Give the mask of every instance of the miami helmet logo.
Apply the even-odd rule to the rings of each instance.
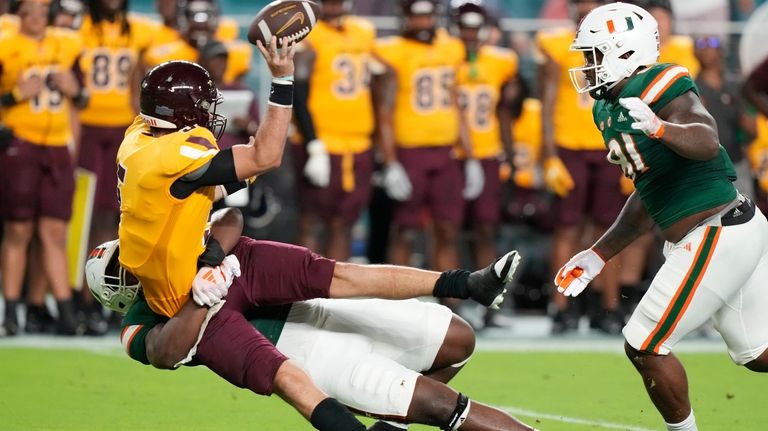
[[[608,31],[612,34],[616,32],[615,24],[613,20],[607,20],[606,23]],[[631,17],[627,16],[625,19],[627,26],[626,30],[624,31],[629,31],[633,29],[634,25],[633,21]]]

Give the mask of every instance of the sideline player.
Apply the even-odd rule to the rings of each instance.
[[[409,262],[415,233],[424,229],[426,208],[433,224],[434,266],[440,270],[456,267],[458,263],[457,239],[464,213],[464,199],[475,199],[482,190],[483,173],[481,165],[473,156],[467,133],[466,121],[458,106],[457,71],[465,57],[462,43],[438,26],[440,4],[437,0],[401,0],[403,27],[400,35],[378,40],[374,51],[377,59],[387,66],[387,73],[373,85],[377,99],[377,124],[385,166],[384,187],[388,195],[396,201],[394,212],[394,232],[390,255],[392,264],[405,264]],[[468,160],[464,163],[466,179],[462,178],[461,165],[454,159],[453,150],[459,143],[464,150]]]
[[[602,141],[598,131],[583,126],[589,123],[592,101],[587,94],[576,94],[569,82],[567,69],[584,64],[580,54],[568,51],[576,30],[572,27],[541,31],[537,35],[537,41],[545,62],[540,66],[542,107],[542,161],[545,183],[557,197],[554,206],[556,222],[554,231],[551,267],[553,272],[578,250],[585,230],[591,224],[594,239],[598,238],[618,215],[625,198],[620,189],[620,174],[605,161]],[[611,264],[597,281],[602,289],[602,307],[606,312],[601,316],[592,316],[592,324],[608,332],[618,333],[625,320],[619,311],[619,287],[618,272],[615,264]],[[579,315],[572,309],[576,304],[556,294],[553,299],[556,309],[553,319],[553,333],[561,333],[577,329]],[[580,22],[587,13],[604,3],[604,0],[568,0],[574,23]]]
[[[487,11],[480,0],[463,0],[452,4],[452,20],[467,53],[458,73],[459,95],[459,104],[465,114],[469,128],[473,155],[482,164],[484,175],[484,186],[479,196],[467,202],[466,215],[472,226],[476,265],[492,260],[496,255],[495,245],[496,231],[501,216],[502,186],[500,175],[501,162],[504,157],[510,163],[513,159],[513,139],[512,132],[514,100],[522,94],[517,79],[517,55],[512,51],[487,44],[482,34],[488,30]]]
[[[78,78],[78,58],[81,53],[82,41],[77,33],[48,26],[50,0],[22,0],[14,2],[13,7],[19,18],[19,31],[3,32],[0,42],[0,114],[3,124],[12,130],[14,138],[9,147],[0,152],[0,211],[4,232],[0,254],[3,291],[6,305],[4,327],[9,336],[19,331],[16,309],[21,293],[29,246],[35,231],[39,237],[43,253],[42,266],[57,302],[59,317],[57,332],[74,336],[77,328],[69,282],[66,249],[67,223],[71,215],[71,202],[75,187],[72,154],[68,146],[73,144],[72,108],[86,106],[88,99]]]
[[[569,70],[576,89],[595,98],[594,121],[606,141],[609,161],[618,165],[626,176],[632,178],[636,189],[609,230],[591,248],[578,253],[560,269],[554,282],[565,296],[577,296],[613,257],[634,240],[657,224],[666,240],[665,261],[623,331],[626,354],[640,374],[648,393],[670,430],[690,431],[698,429],[689,398],[686,372],[672,350],[680,339],[711,318],[726,344],[732,361],[753,371],[768,372],[768,295],[764,289],[768,272],[768,221],[750,200],[740,195],[733,185],[736,173],[723,147],[719,143],[715,123],[698,98],[697,89],[686,68],[675,64],[656,63],[659,53],[657,22],[648,12],[634,5],[615,3],[595,9],[582,22],[571,49],[582,51],[587,65]]]
[[[356,296],[401,298],[430,295],[452,284],[464,284],[473,291],[483,284],[500,288],[511,278],[517,265],[517,254],[513,251],[479,272],[451,271],[443,274],[402,267],[357,265],[332,262],[300,247],[236,237],[243,220],[227,212],[214,214],[211,232],[226,249],[235,242],[233,254],[241,262],[242,276],[236,278],[221,309],[208,321],[207,310],[188,302],[178,316],[169,320],[152,312],[140,296],[125,317],[122,338],[126,351],[136,360],[163,368],[173,368],[190,359],[208,366],[233,383],[230,375],[220,374],[222,364],[234,365],[232,348],[243,341],[242,331],[261,331],[278,350],[304,369],[320,389],[356,410],[369,414],[440,426],[446,429],[487,430],[530,430],[505,413],[470,400],[441,383],[453,377],[469,359],[474,345],[474,334],[469,326],[443,306],[414,300],[403,301],[318,299],[292,303],[315,297],[339,298]],[[117,244],[112,242],[93,253],[88,265],[88,279],[97,297],[108,297],[112,290],[101,282],[118,278],[102,277],[102,273],[115,274]],[[235,331],[218,326],[219,316],[242,315],[250,325]],[[244,369],[264,379],[274,378],[256,357],[251,359]],[[378,430],[391,429],[382,423],[373,428]],[[202,333],[199,344],[192,348],[198,333]],[[222,229],[230,227],[231,235],[222,234]],[[190,340],[184,345],[177,340]]]
[[[374,117],[370,88],[370,71],[375,38],[375,29],[372,24],[360,18],[348,15],[352,2],[344,0],[323,0],[321,18],[310,34],[297,48],[296,59],[295,121],[304,145],[294,145],[301,210],[300,243],[336,260],[346,260],[350,254],[351,229],[370,200],[373,163],[371,138],[374,128]],[[319,232],[327,233],[326,245],[319,247]]]
[[[164,62],[174,60],[199,61],[199,52],[209,40],[214,39],[220,40],[226,45],[228,53],[228,62],[224,77],[225,84],[231,84],[240,80],[249,72],[252,59],[252,47],[247,43],[238,39],[230,40],[220,39],[217,31],[221,22],[221,12],[215,0],[191,0],[187,2],[182,2],[174,9],[178,17],[178,32],[180,36],[167,43],[153,46],[149,49],[143,59],[147,70]]]

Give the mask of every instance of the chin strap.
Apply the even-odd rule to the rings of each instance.
[[[471,402],[468,397],[460,393],[459,393],[456,407],[446,425],[440,428],[445,431],[457,431],[461,427],[468,417],[471,405]]]

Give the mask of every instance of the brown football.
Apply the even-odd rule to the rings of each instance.
[[[297,42],[305,38],[310,32],[316,23],[320,12],[320,5],[314,1],[306,0],[276,0],[265,6],[256,16],[250,26],[248,34],[248,40],[255,45],[257,41],[261,41],[266,47],[274,34],[278,40],[278,46],[282,46],[281,39],[286,38],[290,42]]]

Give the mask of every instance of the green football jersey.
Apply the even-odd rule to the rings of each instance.
[[[131,358],[146,365],[150,365],[147,357],[145,340],[149,331],[158,324],[164,323],[168,321],[167,317],[154,313],[149,306],[145,298],[140,294],[135,303],[131,305],[122,322],[121,341],[125,350]],[[278,342],[292,304],[285,305],[257,307],[247,311],[244,315],[246,319],[274,345]],[[197,365],[194,360],[188,365]]]
[[[645,69],[630,78],[616,99],[596,100],[593,107],[594,120],[602,134],[609,153],[608,159],[622,168],[624,175],[633,180],[637,192],[650,216],[663,230],[686,216],[732,201],[737,193],[732,183],[736,178],[735,170],[724,148],[720,146],[718,156],[711,160],[703,161],[683,158],[660,141],[649,137],[640,131],[630,128],[633,121],[626,110],[618,103],[618,98],[639,97],[657,113],[672,100],[691,90],[699,95],[695,83],[684,67],[673,64],[656,64]]]

